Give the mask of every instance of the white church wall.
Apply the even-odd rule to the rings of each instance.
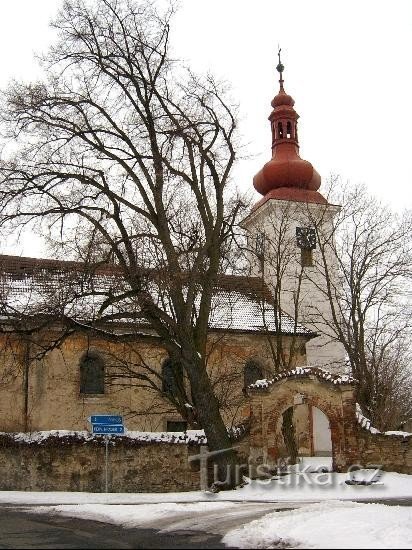
[[[313,267],[302,267],[301,258],[301,250],[296,243],[296,227],[316,227],[320,238],[326,243],[333,233],[333,218],[339,210],[339,206],[318,204],[311,204],[289,201],[269,200],[245,220],[244,227],[249,231],[251,247],[265,235],[261,258],[250,252],[251,275],[262,276],[273,293],[281,280],[280,299],[280,308],[294,318],[298,312],[298,320],[320,335],[307,343],[306,348],[308,364],[325,368],[332,371],[342,370],[345,355],[343,346],[334,337],[331,306],[325,291],[326,287],[325,272],[319,242],[313,252]],[[338,275],[338,265],[331,246],[323,246],[330,279],[335,285]]]

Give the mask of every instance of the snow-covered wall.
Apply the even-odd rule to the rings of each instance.
[[[103,438],[92,438],[88,433],[64,432],[39,432],[32,434],[0,434],[0,490],[63,491],[76,491],[103,492],[105,488],[105,447]],[[117,437],[112,439],[109,446],[109,492],[153,492],[198,490],[200,486],[199,462],[195,461],[190,462],[189,457],[199,453],[204,438],[195,433],[188,437],[178,433],[172,434],[145,434],[141,432],[130,437]]]

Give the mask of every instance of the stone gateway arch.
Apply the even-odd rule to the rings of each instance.
[[[279,465],[279,461],[288,457],[282,432],[282,418],[286,410],[305,404],[310,410],[315,408],[323,413],[329,421],[333,470],[339,472],[346,471],[355,465],[375,467],[407,473],[412,471],[412,436],[399,433],[381,433],[365,424],[366,419],[360,414],[357,408],[355,395],[356,381],[348,375],[335,375],[318,368],[300,367],[276,376],[271,380],[261,380],[249,386],[250,413],[249,460],[252,468],[263,464],[275,468]],[[307,436],[313,441],[313,432]]]

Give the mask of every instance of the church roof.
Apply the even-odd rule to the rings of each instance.
[[[107,309],[102,317],[97,316],[100,308],[106,296],[121,294],[128,290],[119,266],[112,264],[91,265],[79,262],[5,255],[0,255],[0,305],[3,317],[23,314],[27,316],[51,314],[61,310],[67,316],[88,321],[97,319],[119,323],[132,323],[145,327],[148,323],[139,313],[139,308],[135,298],[128,297]],[[311,337],[315,334],[300,324],[295,324],[294,319],[284,313],[276,317],[269,288],[257,277],[230,275],[221,275],[218,280],[213,297],[209,324],[211,329],[247,332],[281,332],[285,334],[295,333],[304,336]],[[148,283],[148,289],[158,302],[170,313],[167,298],[155,281]]]

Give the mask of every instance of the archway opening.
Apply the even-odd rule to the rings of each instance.
[[[280,456],[289,458],[289,463],[293,464],[305,457],[332,457],[332,444],[330,422],[327,416],[323,411],[316,407],[306,403],[299,403],[285,409],[278,419],[277,426],[277,438]]]
[[[332,444],[330,424],[329,420],[325,413],[316,407],[311,407],[312,415],[312,456],[322,456],[320,457],[332,456]]]

